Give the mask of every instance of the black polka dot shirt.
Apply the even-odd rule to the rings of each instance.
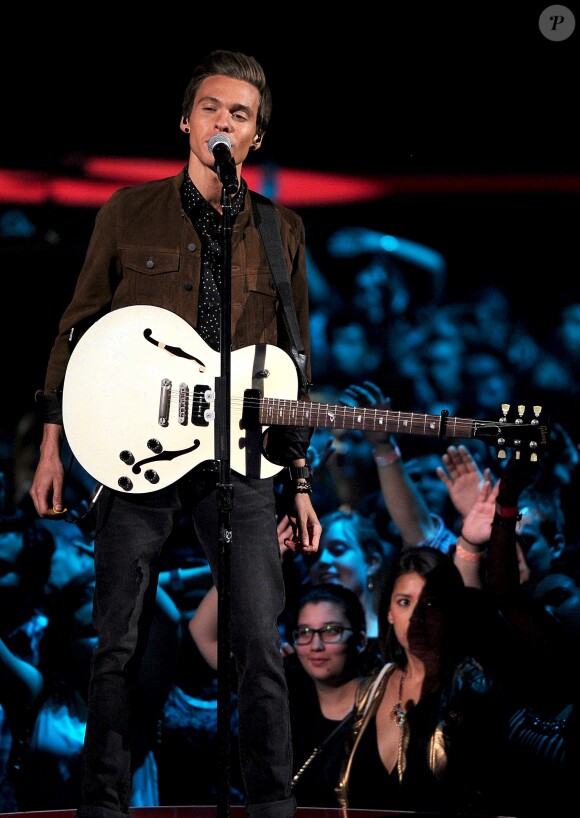
[[[200,235],[202,252],[201,275],[197,324],[197,331],[210,347],[219,351],[220,343],[220,329],[221,303],[220,288],[222,280],[222,235],[220,225],[220,215],[203,197],[193,183],[186,169],[181,194],[183,206],[193,225]],[[243,208],[248,184],[242,179],[238,192],[231,200],[231,215],[232,221]]]

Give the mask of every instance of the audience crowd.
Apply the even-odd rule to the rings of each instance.
[[[452,300],[445,290],[444,268],[437,254],[414,257],[388,252],[372,230],[344,228],[331,238],[328,254],[356,265],[347,283],[336,293],[312,259],[311,317],[314,384],[311,398],[318,403],[376,410],[391,422],[370,432],[355,428],[318,428],[313,436],[308,458],[313,469],[313,501],[324,527],[319,553],[306,557],[283,548],[286,523],[281,514],[278,530],[287,591],[287,608],[280,620],[280,646],[286,657],[294,747],[295,791],[299,806],[440,811],[533,818],[567,811],[580,754],[576,649],[580,635],[580,451],[580,294],[563,300],[551,325],[538,330],[523,321],[500,286],[478,287],[464,300]],[[96,639],[91,621],[94,581],[91,504],[97,487],[71,458],[65,520],[47,524],[36,518],[27,497],[41,428],[32,408],[24,414],[0,468],[0,812],[70,809],[76,807],[90,655]],[[132,807],[216,803],[219,760],[216,590],[191,525],[185,518],[163,557],[155,625],[140,678],[142,718],[135,742]],[[232,804],[241,803],[242,787],[236,760],[235,666],[232,687]]]

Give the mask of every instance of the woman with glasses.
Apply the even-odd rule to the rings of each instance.
[[[364,675],[365,657],[367,641],[364,608],[355,592],[339,584],[321,584],[311,588],[300,598],[292,634],[292,645],[281,644],[289,690],[289,701],[294,763],[293,792],[299,806],[324,807],[338,807],[335,791],[343,758],[343,748],[351,727],[351,716],[357,688]],[[202,600],[189,624],[189,631],[201,654],[213,669],[217,668],[217,591],[214,586]]]
[[[294,764],[293,792],[299,806],[324,807],[338,807],[335,790],[342,765],[345,742],[352,728],[352,712],[357,689],[363,675],[362,660],[367,642],[364,611],[357,595],[346,587],[334,584],[322,584],[313,587],[301,597],[292,638],[294,653],[285,657],[285,668],[288,681]]]

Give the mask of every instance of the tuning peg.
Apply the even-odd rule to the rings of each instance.
[[[520,417],[524,417],[523,416],[525,412],[525,406],[523,405],[518,405],[518,413]]]
[[[534,405],[533,407],[533,411],[536,417],[539,417],[540,413],[541,415],[542,407],[538,405]]]
[[[505,419],[510,409],[510,404],[505,403],[500,405]]]
[[[500,459],[504,459],[507,457],[507,453],[505,449],[502,449],[498,451],[498,458]]]

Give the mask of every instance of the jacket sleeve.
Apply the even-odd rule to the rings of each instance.
[[[66,369],[74,346],[74,342],[86,328],[109,309],[113,297],[116,278],[111,272],[115,265],[116,247],[114,238],[116,234],[115,226],[117,193],[113,196],[98,212],[85,259],[71,299],[60,320],[57,334],[48,361],[43,389],[36,392],[35,398],[42,420],[49,423],[62,423],[62,391]]]

